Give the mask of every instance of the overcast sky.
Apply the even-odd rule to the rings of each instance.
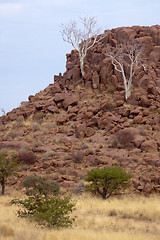
[[[103,29],[110,29],[121,26],[128,26],[139,25],[148,26],[160,24],[160,0],[0,0],[0,116],[2,113],[1,108],[7,112],[20,105],[22,101],[26,101],[29,95],[34,94],[43,89],[53,82],[53,76],[65,72],[66,53],[70,52],[72,48],[61,39],[60,28],[61,23],[66,23],[73,19],[77,20],[81,17],[86,16],[96,16],[98,24]]]

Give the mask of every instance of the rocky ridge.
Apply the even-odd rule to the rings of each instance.
[[[85,75],[82,79],[80,71],[78,53],[74,50],[67,55],[66,72],[58,76],[54,76],[54,82],[34,96],[29,96],[27,102],[22,102],[20,107],[13,110],[0,118],[0,150],[13,150],[17,152],[32,152],[36,157],[36,162],[32,164],[23,166],[20,173],[21,179],[28,175],[33,173],[46,176],[56,180],[63,186],[73,189],[81,185],[83,179],[91,168],[120,165],[133,174],[133,186],[136,191],[142,191],[148,193],[155,191],[160,192],[160,77],[160,25],[150,27],[144,27],[136,26],[119,28],[105,31],[107,36],[90,49],[85,60]],[[116,48],[117,44],[123,39],[130,40],[135,40],[145,46],[145,69],[142,67],[137,70],[133,83],[132,95],[126,102],[124,99],[124,88],[121,74],[115,70],[109,58],[106,57],[105,52],[108,45]]]

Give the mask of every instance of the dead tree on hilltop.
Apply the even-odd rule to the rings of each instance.
[[[85,72],[84,67],[84,60],[87,54],[87,51],[91,48],[98,42],[105,37],[107,36],[104,33],[102,36],[98,36],[100,29],[96,27],[97,23],[95,17],[85,17],[80,19],[83,26],[83,30],[78,28],[77,26],[77,22],[76,21],[72,21],[68,24],[62,24],[62,29],[61,31],[62,37],[64,41],[69,43],[78,51],[79,55],[80,67],[82,76],[84,76]]]
[[[134,43],[126,42],[119,45],[118,49],[111,49],[106,51],[106,56],[111,58],[111,62],[113,65],[116,71],[120,72],[122,74],[124,86],[125,88],[125,99],[127,100],[131,95],[131,91],[133,79],[133,75],[134,76],[137,69],[143,66],[142,61],[140,58],[140,56],[144,50],[144,49],[140,44],[136,43]],[[126,72],[130,72],[129,73],[127,76]],[[125,70],[127,69],[128,71]]]

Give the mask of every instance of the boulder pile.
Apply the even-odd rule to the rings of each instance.
[[[32,151],[38,158],[35,164],[24,167],[21,172],[22,179],[27,175],[33,173],[44,175],[49,178],[56,179],[62,186],[74,189],[85,176],[90,168],[120,165],[133,174],[133,186],[136,191],[151,193],[155,191],[160,192],[160,75],[160,25],[150,27],[144,27],[136,26],[119,28],[105,31],[106,36],[88,51],[85,61],[85,76],[81,77],[78,52],[74,49],[67,57],[66,70],[63,75],[54,76],[54,82],[37,94],[29,96],[27,102],[22,102],[20,107],[13,110],[0,118],[0,150],[8,149],[12,149],[16,151]],[[116,48],[119,42],[125,39],[127,41],[137,41],[145,46],[144,56],[145,62],[136,72],[133,81],[132,94],[126,102],[123,80],[120,72],[117,72],[110,60],[105,53],[108,46]]]

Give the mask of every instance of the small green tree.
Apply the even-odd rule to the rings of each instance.
[[[4,195],[5,193],[5,187],[7,183],[8,177],[12,175],[16,175],[15,169],[16,170],[19,164],[17,162],[16,154],[7,155],[6,153],[0,153],[0,181],[2,189],[1,194]]]
[[[50,196],[46,197],[38,194],[38,195],[28,197],[27,199],[23,200],[15,199],[11,201],[11,204],[16,204],[20,205],[25,209],[19,209],[17,213],[19,217],[25,218],[26,217],[37,222],[40,226],[52,228],[58,228],[67,227],[71,226],[74,220],[75,219],[70,216],[70,214],[73,210],[74,204],[69,200],[71,199],[66,197],[62,198]]]
[[[23,209],[18,210],[17,215],[24,218],[26,217],[37,222],[40,225],[46,227],[56,228],[67,227],[71,226],[71,225],[74,220],[70,215],[73,209],[74,205],[70,199],[70,198],[66,197],[62,198],[56,196],[59,192],[59,184],[55,182],[51,181],[39,176],[29,176],[24,180],[23,185],[26,189],[26,194],[29,195],[27,199],[22,200],[18,199],[14,199],[10,202],[13,204],[17,204],[23,207]]]
[[[27,188],[26,189],[26,195],[30,196],[33,195],[38,194],[46,196],[51,194],[56,196],[57,195],[59,194],[59,185],[58,183],[53,181],[49,181],[46,179],[44,177],[31,175],[32,176],[28,176],[23,182],[23,187]]]
[[[94,169],[88,172],[88,177],[87,177],[84,179],[90,183],[87,187],[86,185],[86,187],[90,192],[97,193],[101,195],[103,199],[109,198],[113,193],[118,193],[122,190],[130,186],[130,180],[132,176],[124,171],[123,169],[117,166],[115,167],[108,167],[104,169]]]

